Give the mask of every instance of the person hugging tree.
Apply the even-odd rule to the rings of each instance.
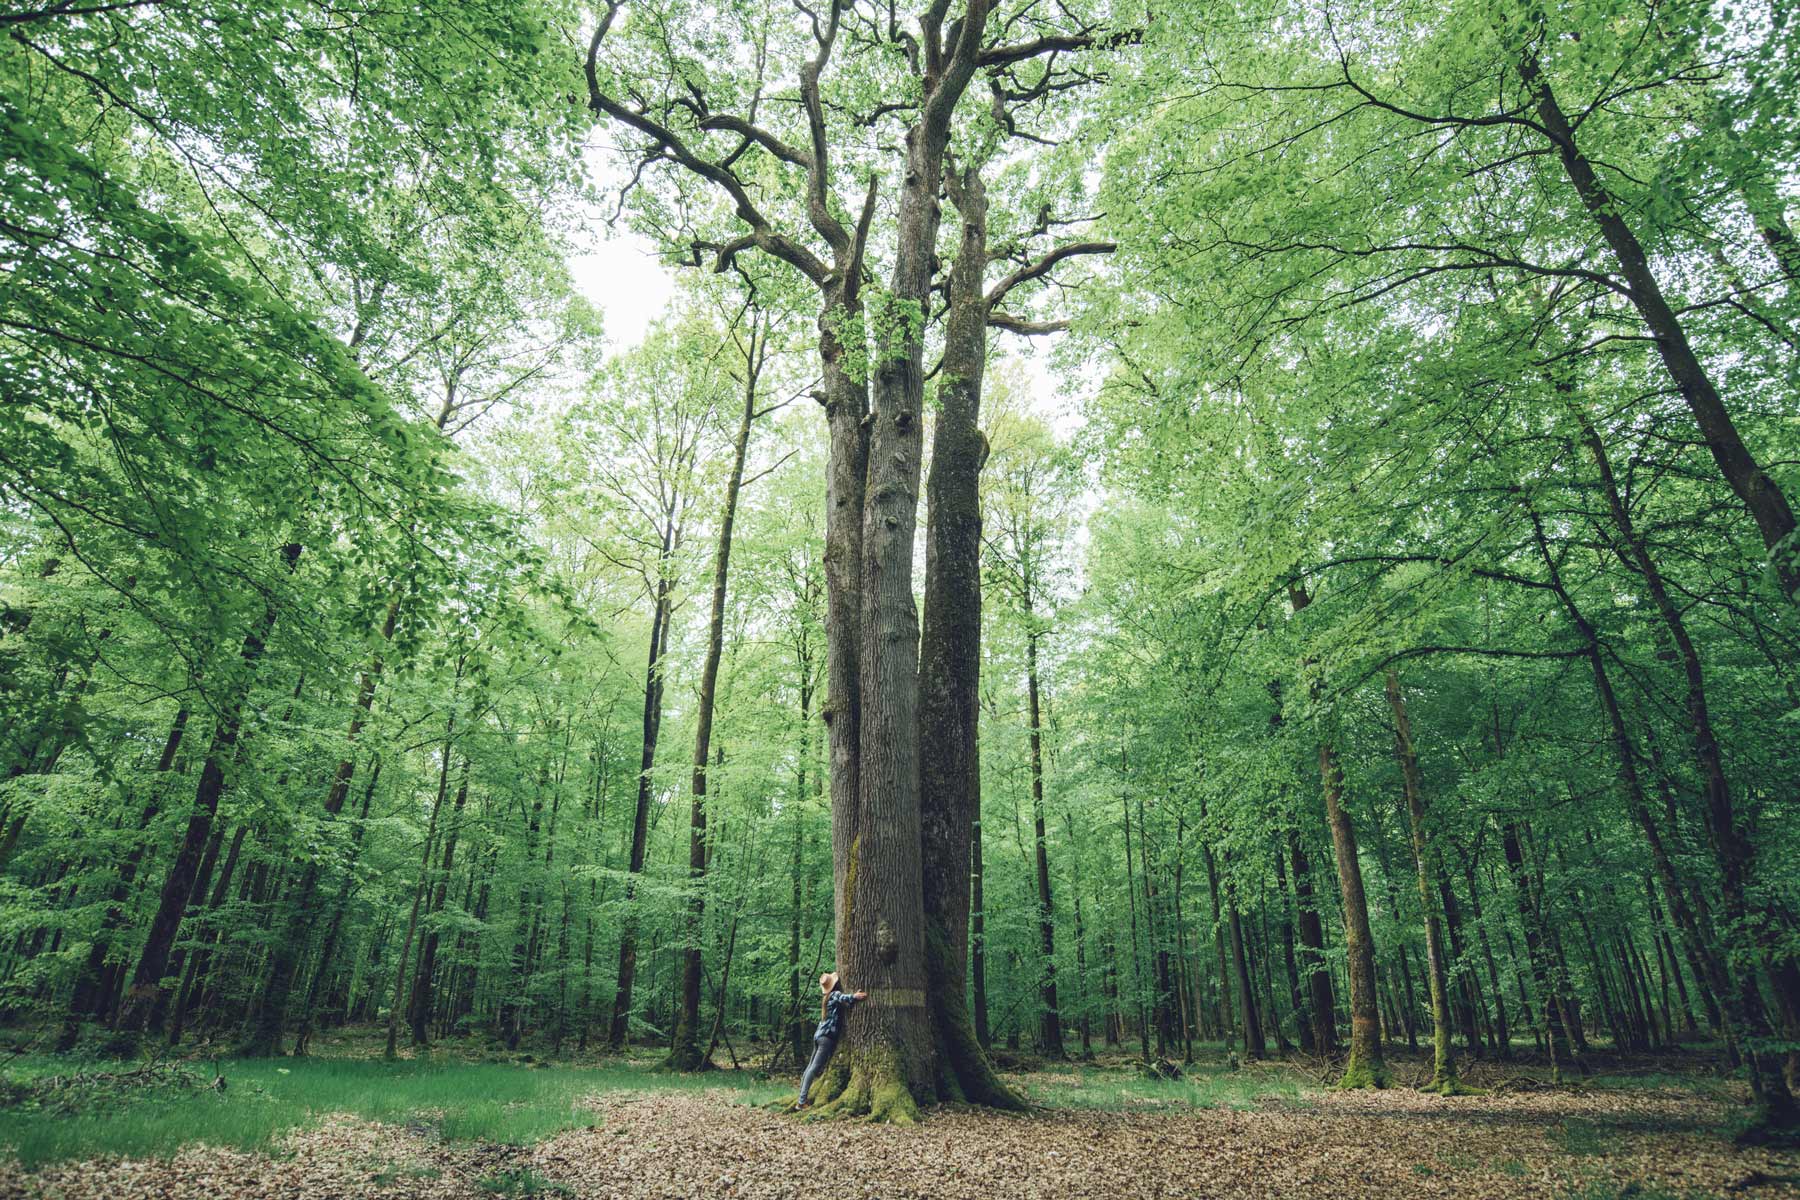
[[[845,1015],[855,1003],[867,999],[867,993],[860,991],[852,993],[839,990],[840,976],[833,971],[820,976],[819,984],[822,995],[821,1018],[814,1035],[814,1053],[803,1074],[798,1099],[792,1111],[800,1111],[810,1107],[809,1094],[812,1086],[834,1054],[843,1032]]]

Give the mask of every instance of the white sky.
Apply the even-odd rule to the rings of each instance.
[[[670,271],[658,262],[654,247],[642,236],[625,229],[609,231],[603,221],[591,224],[594,233],[568,261],[576,286],[585,297],[603,310],[607,340],[616,351],[641,343],[651,323],[666,311],[674,295],[674,282]]]
[[[650,325],[667,311],[675,294],[673,272],[661,264],[651,242],[622,225],[611,229],[596,213],[576,239],[576,250],[567,261],[579,292],[603,311],[607,343],[616,352],[634,347],[644,339]],[[1066,438],[1080,424],[1072,398],[1059,396],[1049,357],[1055,338],[1004,338],[1003,352],[1021,367],[1030,383],[1032,408]],[[607,168],[598,154],[590,153],[589,166],[603,172]]]

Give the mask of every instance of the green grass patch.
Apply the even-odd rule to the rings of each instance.
[[[1716,1098],[1729,1095],[1729,1090],[1716,1078],[1699,1074],[1647,1072],[1632,1073],[1597,1074],[1584,1081],[1584,1086],[1590,1089],[1605,1091],[1647,1091],[1663,1093],[1676,1092],[1697,1094]]]
[[[189,1064],[184,1076],[163,1071],[141,1080],[117,1079],[131,1068],[63,1059],[17,1059],[0,1074],[0,1151],[16,1156],[27,1169],[51,1161],[109,1155],[162,1158],[194,1142],[247,1150],[265,1150],[286,1131],[314,1124],[329,1113],[343,1112],[389,1124],[421,1123],[448,1140],[528,1145],[565,1130],[595,1125],[598,1116],[580,1102],[589,1095],[611,1091],[733,1089],[753,1104],[789,1090],[784,1081],[759,1082],[726,1071],[687,1076],[656,1073],[640,1065],[529,1068],[507,1064],[331,1059],[230,1060]]]
[[[1608,1148],[1608,1139],[1599,1126],[1590,1121],[1571,1117],[1561,1121],[1547,1131],[1547,1136],[1564,1151],[1572,1155],[1587,1156],[1603,1154]]]
[[[515,1171],[505,1171],[480,1179],[479,1186],[487,1193],[500,1196],[565,1196],[574,1194],[567,1185],[545,1180],[527,1168]]]
[[[1561,1193],[1561,1200],[1707,1200],[1702,1193],[1682,1193],[1658,1186],[1650,1186],[1634,1183],[1621,1184],[1610,1181],[1592,1181],[1570,1187]]]
[[[1269,1070],[1231,1071],[1221,1066],[1199,1065],[1184,1068],[1184,1077],[1176,1081],[1147,1078],[1132,1069],[1079,1066],[1010,1077],[1032,1104],[1050,1108],[1124,1110],[1143,1108],[1252,1109],[1270,1100],[1292,1104],[1304,1104],[1312,1102],[1299,1077]]]

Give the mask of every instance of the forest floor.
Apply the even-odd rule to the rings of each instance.
[[[1558,1200],[1669,1200],[1700,1197],[1800,1197],[1800,1151],[1736,1148],[1726,1132],[1741,1102],[1738,1085],[1675,1059],[1611,1063],[1581,1084],[1551,1089],[1530,1066],[1474,1068],[1487,1093],[1446,1099],[1399,1086],[1377,1093],[1335,1093],[1322,1086],[1322,1065],[1198,1066],[1176,1082],[1144,1080],[1124,1060],[1009,1074],[1037,1107],[1026,1117],[943,1109],[915,1128],[801,1120],[782,1112],[792,1081],[727,1070],[689,1078],[656,1073],[650,1058],[571,1065],[440,1053],[431,1060],[381,1064],[351,1045],[319,1046],[336,1056],[257,1063],[198,1059],[149,1067],[17,1056],[0,1069],[0,1197],[198,1200],[220,1197],[671,1197],[913,1198],[1074,1197],[1546,1197]]]

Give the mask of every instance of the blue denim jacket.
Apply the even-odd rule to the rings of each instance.
[[[854,994],[841,991],[834,991],[825,999],[826,1015],[819,1023],[814,1036],[815,1040],[822,1038],[836,1039],[841,1035],[843,1027],[843,1014],[856,1003]]]

